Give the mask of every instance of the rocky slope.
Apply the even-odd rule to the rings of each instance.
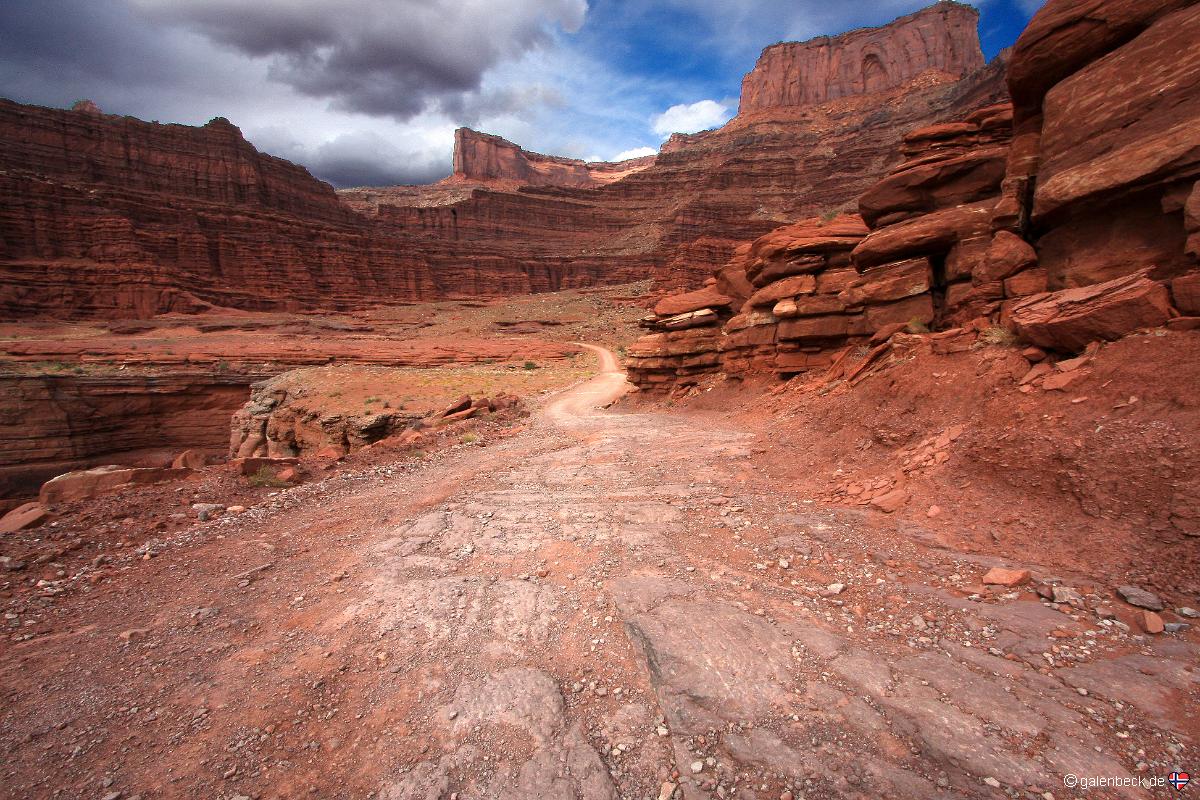
[[[630,348],[632,376],[644,389],[659,393],[695,383],[699,374],[722,371],[738,380],[767,371],[785,377],[814,368],[832,367],[831,375],[853,380],[862,368],[847,370],[860,346],[870,362],[887,348],[886,340],[903,328],[915,333],[934,327],[934,347],[946,353],[973,346],[979,331],[993,337],[1014,335],[1037,347],[1030,360],[1039,363],[1048,351],[1075,356],[1094,342],[1117,339],[1137,329],[1168,325],[1179,330],[1200,327],[1197,260],[1200,225],[1200,54],[1186,43],[1200,31],[1200,6],[1184,2],[1143,4],[1051,2],[1038,14],[1016,45],[1008,78],[1017,105],[983,108],[959,121],[918,129],[904,136],[902,162],[858,199],[860,219],[808,220],[777,230],[737,253],[711,282],[733,302],[686,302],[690,323],[681,328],[679,302],[664,301],[645,325],[658,331]],[[1094,33],[1098,19],[1108,26],[1104,36]]]
[[[662,288],[683,287],[726,261],[738,243],[758,237],[787,221],[851,203],[891,164],[900,133],[1004,98],[1003,64],[982,67],[973,9],[944,2],[883,28],[781,50],[773,47],[747,79],[749,86],[770,85],[802,68],[815,53],[846,47],[842,62],[873,72],[877,60],[890,77],[848,82],[830,72],[827,89],[767,101],[750,97],[740,115],[720,130],[670,139],[657,157],[617,165],[591,164],[527,153],[504,140],[467,131],[457,134],[456,176],[436,186],[353,190],[338,195],[296,166],[259,153],[224,119],[196,129],[104,115],[90,105],[66,112],[0,102],[0,314],[124,317],[225,306],[248,309],[351,308],[373,303],[461,296],[492,296],[656,278]]]

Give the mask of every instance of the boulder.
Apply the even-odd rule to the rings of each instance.
[[[1031,244],[1012,232],[1001,230],[995,234],[983,260],[972,272],[973,283],[981,284],[1004,280],[1037,264],[1038,256]]]
[[[193,473],[190,469],[159,468],[133,468],[116,465],[107,465],[86,470],[70,472],[56,477],[43,484],[39,493],[39,502],[45,506],[52,506],[60,503],[91,498],[125,486],[150,484],[179,479]]]
[[[929,290],[931,278],[931,266],[928,258],[919,258],[881,266],[870,269],[837,296],[847,306],[875,304],[897,300],[921,294]]]
[[[0,517],[0,534],[12,533],[29,528],[37,527],[51,517],[49,510],[41,504],[36,502],[31,502],[19,506]]]
[[[468,395],[463,395],[456,400],[440,413],[439,416],[444,418],[454,414],[459,413],[472,407],[472,398]]]
[[[1037,113],[1048,90],[1087,65],[1132,39],[1164,15],[1192,4],[1196,0],[1049,0],[1033,18],[1013,47],[1008,68],[1008,82],[1017,122]]]
[[[701,309],[701,310],[666,318],[657,322],[657,326],[665,330],[680,330],[711,325],[715,324],[718,320],[718,314],[711,309]]]
[[[776,317],[785,318],[803,316],[814,316],[839,313],[846,311],[846,304],[836,296],[830,295],[813,295],[780,301],[771,311]]]
[[[1007,164],[1007,147],[990,146],[953,157],[904,165],[870,189],[859,200],[859,211],[868,225],[875,227],[885,215],[897,212],[912,212],[923,214],[999,195]],[[978,129],[968,124],[968,131],[974,133]]]
[[[1070,352],[1082,351],[1091,341],[1114,340],[1140,328],[1161,326],[1172,316],[1166,287],[1148,277],[1143,272],[1095,285],[1040,294],[1019,300],[1013,305],[1010,318],[1017,333],[1026,341],[1044,348]]]
[[[256,474],[262,469],[274,470],[297,466],[299,462],[298,458],[291,457],[279,458],[259,457],[235,458],[231,463],[237,474],[244,476],[251,476]]]
[[[1006,297],[1015,298],[1046,292],[1048,288],[1048,275],[1046,270],[1041,268],[1027,269],[1007,279],[1003,283]]]
[[[906,325],[913,323],[924,325],[932,324],[935,314],[932,298],[928,293],[891,303],[866,306],[864,318],[865,328],[861,333],[873,333],[890,325],[902,323]]]
[[[1186,315],[1200,315],[1200,272],[1194,272],[1176,278],[1171,281],[1171,293],[1175,307]]]
[[[823,270],[827,264],[826,257],[818,255],[805,255],[768,263],[759,262],[754,265],[750,274],[752,286],[763,287],[787,277],[814,273]]]
[[[1129,187],[1150,185],[1195,175],[1200,169],[1200,47],[1200,4],[1164,15],[1142,33],[1103,58],[1095,60],[1054,86],[1044,97],[1041,159],[1034,204],[1034,220],[1048,217],[1068,207],[1126,192]],[[1123,5],[1111,0],[1107,5]]]
[[[983,577],[982,582],[986,585],[998,585],[1008,587],[1017,587],[1030,582],[1031,574],[1029,570],[1021,569],[1021,570],[1002,568],[991,568]]]
[[[179,454],[172,462],[172,468],[177,469],[188,469],[195,470],[202,469],[207,463],[207,458],[205,453],[199,450],[190,449]]]
[[[716,309],[729,307],[734,303],[733,299],[720,293],[715,286],[709,286],[692,292],[668,297],[661,300],[655,305],[654,312],[661,317],[671,317],[708,308]]]
[[[849,329],[850,317],[843,315],[831,315],[816,317],[806,317],[783,320],[778,324],[778,339],[785,340],[826,339],[846,336]]]
[[[948,253],[957,241],[990,232],[994,199],[939,211],[877,230],[865,238],[852,252],[854,263],[861,270],[918,256]]]
[[[753,308],[773,305],[783,299],[813,294],[816,288],[816,279],[811,275],[797,275],[776,282],[759,289],[749,298],[748,305]]]

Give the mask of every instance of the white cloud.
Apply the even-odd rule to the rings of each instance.
[[[616,162],[623,161],[631,159],[640,158],[657,154],[657,149],[652,147],[639,147],[621,152],[612,157],[611,161]]]
[[[721,126],[732,116],[729,107],[713,100],[706,99],[690,104],[683,104],[672,106],[664,112],[653,117],[651,121],[653,131],[664,138],[668,137],[673,133],[692,133]]]

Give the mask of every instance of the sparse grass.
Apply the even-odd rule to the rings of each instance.
[[[479,439],[479,435],[472,433],[467,433],[461,437],[460,442],[464,444],[471,444],[477,442]]]
[[[286,481],[281,481],[269,467],[263,466],[258,469],[254,474],[248,476],[247,481],[251,486],[260,487],[264,487],[281,488],[289,485]]]
[[[923,334],[931,332],[929,326],[918,318],[912,318],[907,324],[906,331],[911,334]]]
[[[1005,328],[997,326],[993,326],[986,329],[980,333],[980,340],[988,345],[1003,347],[1010,347],[1016,345],[1018,339],[1012,332]]]
[[[529,371],[539,369],[538,364],[532,361],[525,361],[522,368]]]
[[[365,404],[368,405],[380,403],[382,399],[376,396],[370,396],[372,397],[367,397],[364,401]]]
[[[825,223],[829,223],[839,215],[839,211],[835,209],[827,209],[820,214],[820,219]]]
[[[217,372],[223,373],[229,371],[231,367],[230,363],[226,360],[221,360],[217,362],[216,367]]]

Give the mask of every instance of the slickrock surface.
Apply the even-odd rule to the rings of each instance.
[[[1008,564],[933,547],[921,523],[839,508],[765,481],[754,435],[710,419],[593,410],[620,392],[621,375],[609,372],[552,402],[528,432],[481,448],[467,445],[431,461],[358,471],[280,492],[249,509],[141,540],[137,523],[59,554],[71,573],[12,595],[0,669],[6,701],[0,715],[3,784],[17,796],[265,797],[512,798],[550,797],[613,798],[809,797],[994,798],[1012,792],[1070,798],[1096,795],[1062,787],[1062,775],[1164,775],[1194,748],[1195,643],[1191,632],[1148,635],[1105,616],[1122,603],[1108,587],[1088,587],[1069,574],[1053,578],[1056,602],[1040,599],[1033,585],[992,590],[977,584],[989,568]],[[142,542],[136,549],[112,547],[115,536]],[[1051,573],[1026,563],[1039,583]]]

